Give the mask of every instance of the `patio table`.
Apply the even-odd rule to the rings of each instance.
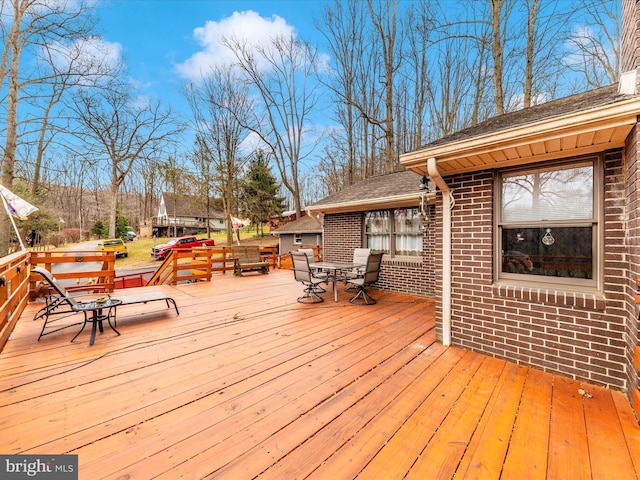
[[[314,270],[324,272],[328,274],[328,280],[332,281],[334,296],[334,301],[338,302],[337,283],[338,279],[340,278],[344,279],[346,271],[350,271],[359,268],[366,268],[365,264],[349,262],[336,262],[321,261],[317,262],[309,262],[309,267]]]
[[[119,299],[109,298],[102,302],[94,300],[83,302],[79,302],[71,307],[73,311],[85,313],[85,320],[81,329],[71,340],[72,343],[84,329],[89,320],[92,324],[92,328],[90,340],[90,345],[94,344],[97,326],[102,334],[103,330],[103,321],[106,320],[113,331],[120,335],[114,324],[115,320],[116,311],[115,307],[123,302]],[[114,323],[110,322],[113,317]],[[102,312],[106,309],[106,313]],[[87,315],[91,312],[91,316]]]

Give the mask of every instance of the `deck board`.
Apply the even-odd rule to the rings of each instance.
[[[517,478],[523,480],[546,479],[548,448],[548,443],[551,412],[552,385],[547,376],[539,371],[531,369],[528,373],[517,418],[502,472],[505,478]],[[531,445],[536,445],[536,449],[532,449]]]
[[[441,344],[435,341],[434,302],[426,299],[380,291],[373,292],[377,305],[355,306],[348,303],[349,293],[340,290],[338,303],[329,289],[324,303],[305,306],[294,301],[302,290],[289,271],[274,270],[268,275],[240,277],[216,274],[211,282],[169,287],[152,287],[174,296],[181,311],[138,305],[118,309],[119,337],[107,327],[89,347],[87,331],[69,343],[79,326],[36,340],[41,326],[30,320],[40,304],[29,304],[0,357],[0,453],[78,454],[81,479],[154,478],[286,479],[517,478],[638,478],[640,467],[640,428],[624,394]],[[591,393],[592,397],[581,396],[579,388]]]

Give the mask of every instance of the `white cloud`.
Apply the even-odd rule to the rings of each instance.
[[[145,95],[137,95],[131,99],[130,105],[134,110],[138,111],[142,111],[146,109],[150,108],[152,101],[150,97]]]
[[[218,21],[207,21],[203,27],[196,28],[193,33],[195,38],[202,47],[202,51],[197,52],[183,63],[176,65],[177,72],[184,78],[195,81],[201,78],[203,73],[209,72],[213,66],[226,65],[235,63],[235,55],[221,42],[224,38],[233,39],[253,45],[267,45],[271,39],[277,36],[295,36],[295,30],[293,26],[287,24],[286,20],[276,15],[269,18],[261,17],[258,13],[249,10],[242,12],[234,12],[231,16]]]
[[[83,74],[102,72],[116,67],[122,61],[122,45],[119,43],[106,41],[103,37],[96,36],[81,38],[70,44],[59,43],[50,45],[49,49],[58,68],[65,70],[70,70],[79,74]]]

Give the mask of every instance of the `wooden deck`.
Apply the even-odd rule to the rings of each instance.
[[[172,287],[151,287],[172,293],[179,306],[180,316],[158,304],[128,306],[118,311],[119,337],[107,327],[91,347],[84,331],[72,345],[69,341],[78,326],[36,341],[41,325],[31,320],[39,304],[29,305],[0,356],[0,453],[78,454],[81,479],[221,478],[226,479],[426,479],[471,478],[637,479],[640,474],[640,430],[625,395],[455,348],[447,348],[435,342],[433,303],[425,299],[376,291],[377,306],[352,306],[345,291],[336,304],[329,290],[323,303],[305,306],[295,302],[302,290],[290,271],[278,270],[266,275],[246,276],[218,275],[211,282]]]

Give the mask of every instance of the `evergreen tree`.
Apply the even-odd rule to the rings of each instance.
[[[124,238],[131,227],[128,218],[119,213],[116,220],[116,237],[120,237]]]
[[[96,220],[92,226],[90,230],[91,233],[96,236],[100,238],[106,237],[108,233],[108,230],[104,224],[101,220]]]
[[[245,212],[252,222],[256,227],[256,233],[261,236],[264,236],[263,228],[264,224],[268,223],[272,217],[280,216],[284,210],[284,199],[277,196],[279,189],[279,185],[270,168],[267,157],[263,152],[258,152],[255,157],[250,161],[243,186],[243,193]]]

